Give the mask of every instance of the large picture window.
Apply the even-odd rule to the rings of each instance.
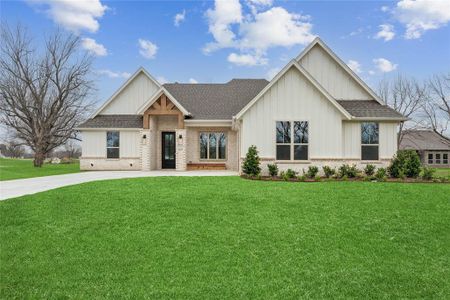
[[[222,132],[210,132],[206,133],[200,133],[200,139],[199,137],[200,145],[200,159],[219,160],[226,159],[226,147],[227,141],[226,134]]]
[[[361,160],[379,160],[379,124],[374,122],[366,122],[361,124]]]
[[[108,131],[107,134],[107,158],[119,158],[120,134],[118,131]]]
[[[308,160],[308,138],[309,140],[308,131],[308,121],[276,121],[276,160]]]

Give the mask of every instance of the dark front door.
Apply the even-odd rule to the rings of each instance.
[[[173,132],[162,132],[162,168],[165,169],[175,169],[175,133]]]

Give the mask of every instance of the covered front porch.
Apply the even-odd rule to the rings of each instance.
[[[211,121],[203,122],[190,119],[176,101],[171,100],[168,95],[161,93],[143,113],[143,123],[141,149],[142,171],[159,170],[174,170],[178,171],[195,170],[201,171],[214,170],[238,171],[237,132],[233,130],[230,121]]]

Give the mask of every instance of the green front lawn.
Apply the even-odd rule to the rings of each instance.
[[[75,161],[69,164],[44,164],[41,168],[37,168],[33,166],[33,160],[29,159],[14,159],[0,158],[0,181],[44,176],[55,175],[80,172],[79,161]]]
[[[450,168],[436,168],[435,170],[434,177],[443,177],[449,179],[450,179]]]
[[[96,298],[138,299],[149,298],[209,299],[290,298],[450,298],[450,184],[415,184],[352,182],[294,183],[245,180],[237,177],[160,177],[93,182],[0,202],[0,274],[1,298],[65,298],[89,299]]]

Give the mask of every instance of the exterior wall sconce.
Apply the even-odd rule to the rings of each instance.
[[[178,138],[181,140],[183,138],[182,133],[181,135],[180,133]]]
[[[143,137],[143,139],[146,139],[146,134],[144,134]]]

